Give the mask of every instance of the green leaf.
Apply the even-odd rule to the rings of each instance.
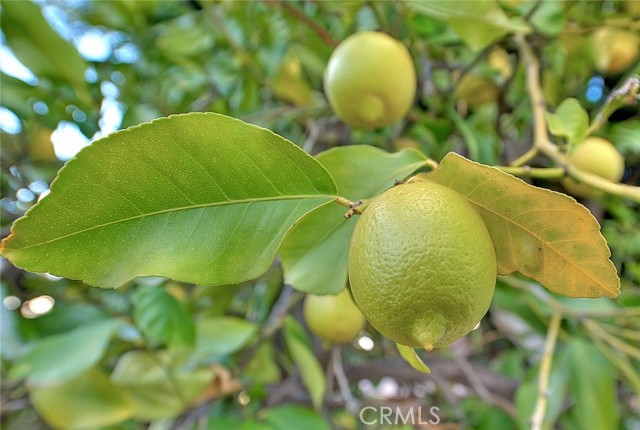
[[[472,50],[477,51],[511,32],[521,32],[527,34],[531,29],[521,18],[509,18],[500,7],[497,1],[451,0],[429,0],[419,2],[413,1],[409,3],[416,11],[436,19],[446,22],[463,40]]]
[[[399,344],[396,343],[396,346],[399,352],[403,359],[415,369],[419,371],[427,374],[431,373],[430,369],[422,360],[419,356],[414,348]]]
[[[111,381],[124,389],[135,407],[134,418],[146,421],[157,420],[176,416],[185,410],[195,398],[201,394],[211,381],[214,375],[213,370],[203,368],[192,370],[182,369],[173,362],[167,352],[156,355],[143,351],[130,351],[120,357],[111,376]]]
[[[83,150],[61,170],[51,187],[51,192],[13,225],[11,235],[3,241],[2,255],[17,266],[33,272],[48,272],[103,287],[116,287],[137,276],[156,275],[196,284],[232,284],[255,278],[268,269],[284,236],[296,220],[311,210],[335,199],[336,189],[332,178],[318,162],[287,140],[269,131],[226,116],[209,113],[194,113],[163,118],[118,132],[97,141]]]
[[[569,152],[585,139],[587,134],[587,130],[589,125],[589,116],[578,100],[571,98],[564,100],[558,107],[555,113],[551,113],[547,112],[547,118],[550,132],[555,135],[568,138],[569,148]]]
[[[122,323],[114,319],[107,319],[79,327],[66,333],[50,336],[35,342],[30,350],[14,364],[10,372],[10,379],[27,378],[29,383],[35,385],[43,385],[68,380],[96,364],[102,357],[111,337],[117,329],[121,327]]]
[[[306,430],[330,430],[331,427],[321,415],[311,409],[295,405],[283,405],[277,407],[271,408],[264,411],[264,421],[272,426],[277,430],[303,429]]]
[[[598,348],[584,340],[575,338],[568,346],[570,375],[570,391],[574,401],[574,405],[570,412],[570,416],[576,428],[585,429],[589,428],[607,430],[614,430],[620,428],[620,415],[616,384],[616,372],[614,367]]]
[[[311,349],[308,337],[298,323],[291,317],[287,317],[284,326],[284,334],[287,346],[293,360],[298,368],[303,384],[309,393],[315,409],[319,410],[321,406],[326,388],[325,377],[321,366]]]
[[[566,16],[565,7],[566,3],[557,1],[548,1],[546,2],[542,2],[531,18],[531,22],[538,31],[546,36],[554,36],[561,32],[564,27],[566,21],[565,14]]]
[[[566,195],[530,185],[521,180],[494,168],[470,161],[455,153],[449,153],[442,161],[436,170],[422,177],[449,187],[463,195],[473,204],[483,219],[491,236],[496,253],[499,274],[509,274],[517,271],[534,279],[553,292],[571,297],[593,298],[602,296],[615,297],[619,294],[620,282],[614,265],[609,258],[611,254],[606,241],[600,232],[600,226],[589,210]]]
[[[347,258],[350,239],[357,219],[344,219],[345,208],[337,205],[328,205],[317,209],[308,215],[289,233],[280,249],[280,255],[285,275],[285,281],[298,290],[316,294],[336,294],[345,287],[347,280]],[[391,154],[377,148],[361,145],[334,148],[320,154],[316,157],[334,178],[338,186],[340,194],[351,200],[372,198],[394,185],[394,180],[402,180],[410,174],[424,165],[425,156],[417,150],[409,149]]]
[[[190,346],[194,344],[195,338],[195,328],[191,317],[179,302],[162,288],[158,287],[139,287],[133,296],[134,310],[133,314],[134,322],[148,338],[156,342],[162,342],[171,347]]]
[[[231,354],[238,351],[254,338],[257,333],[257,329],[256,325],[243,319],[234,317],[216,317],[204,319],[196,323],[196,344],[194,354],[194,359],[199,360],[207,360],[212,357],[217,358]]]
[[[640,154],[640,119],[629,120],[613,124],[607,129],[606,136],[611,142],[615,142],[615,146],[623,153]]]
[[[243,374],[243,379],[247,379],[256,384],[273,384],[278,382],[281,377],[281,372],[276,360],[274,346],[270,343],[265,342],[260,345],[255,352],[251,360],[247,365]]]
[[[2,8],[2,30],[5,35],[7,43],[16,57],[37,76],[58,79],[65,79],[73,87],[81,101],[87,104],[91,104],[92,100],[87,88],[84,77],[86,64],[74,46],[63,38],[51,28],[42,14],[40,7],[31,1],[21,1],[3,0],[1,4]]]
[[[134,410],[133,405],[125,393],[110,381],[108,377],[98,370],[92,369],[60,384],[37,387],[33,387],[29,389],[31,403],[38,413],[51,427],[68,430],[93,430],[118,423],[131,417]]]

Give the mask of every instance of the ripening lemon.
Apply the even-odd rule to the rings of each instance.
[[[331,106],[337,115],[346,123],[355,127],[372,129],[392,124],[406,115],[412,106],[416,92],[416,76],[414,64],[409,52],[403,44],[385,33],[369,31],[353,34],[337,46],[330,58],[324,76],[324,88]]]
[[[582,170],[599,176],[607,179],[613,182],[620,182],[624,172],[624,159],[611,142],[605,139],[598,137],[589,137],[578,146],[568,159],[569,163]],[[563,186],[571,195],[579,197],[591,198],[600,197],[603,193],[586,184],[580,184],[571,178],[566,178],[561,181]]]
[[[398,343],[409,346],[430,349],[447,345],[461,338],[471,331],[487,312],[494,292],[497,267],[494,247],[484,222],[473,206],[461,195],[447,187],[427,181],[396,186],[377,197],[367,206],[357,223],[352,238],[349,254],[349,277],[353,295],[358,306],[372,326],[385,336]]]
[[[616,75],[623,72],[637,59],[640,48],[640,36],[633,32],[627,30],[611,27],[602,27],[593,34],[591,40],[596,69],[600,72],[610,75]]]
[[[336,295],[307,295],[303,307],[303,314],[308,327],[318,337],[326,341],[337,344],[349,342],[362,330],[366,322],[364,317],[352,299],[348,290],[346,288]]]

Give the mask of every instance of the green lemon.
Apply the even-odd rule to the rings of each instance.
[[[324,88],[332,108],[343,121],[351,126],[363,128],[377,128],[394,123],[406,115],[412,106],[416,91],[416,76],[415,69],[410,53],[404,45],[385,33],[366,31],[352,35],[339,44],[332,54],[326,69],[324,79]]]
[[[366,322],[364,317],[353,301],[347,288],[336,295],[308,295],[305,299],[303,307],[303,312],[305,320],[311,332],[320,338],[326,341],[337,344],[349,342],[362,330]]]
[[[569,163],[582,170],[599,176],[614,182],[620,182],[624,172],[624,159],[622,156],[610,142],[605,139],[597,137],[590,137],[580,144],[568,159]],[[563,186],[571,195],[579,197],[591,198],[600,197],[603,193],[586,184],[581,184],[570,178],[566,178],[561,181]]]
[[[427,181],[396,186],[374,199],[359,218],[353,234],[349,254],[349,277],[355,301],[369,322],[383,335],[400,344],[428,349],[448,345],[469,333],[487,312],[494,292],[496,272],[495,250],[484,222],[472,205],[461,195],[447,187]]]
[[[466,102],[469,107],[474,108],[490,103],[494,103],[497,99],[499,95],[499,89],[489,78],[468,74],[463,76],[455,90],[454,97],[458,100]]]

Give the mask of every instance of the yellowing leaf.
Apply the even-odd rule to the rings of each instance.
[[[499,170],[470,161],[454,153],[448,153],[436,170],[424,176],[429,180],[445,185],[464,195],[477,209],[487,226],[495,247],[499,274],[509,274],[517,271],[536,280],[553,292],[571,297],[616,297],[619,293],[620,282],[614,264],[609,260],[610,251],[604,238],[601,234],[599,224],[587,209],[566,195],[530,185],[521,180]]]
[[[423,373],[427,374],[431,373],[430,369],[422,360],[419,356],[414,348],[396,343],[396,346],[399,352],[403,359],[415,369]]]

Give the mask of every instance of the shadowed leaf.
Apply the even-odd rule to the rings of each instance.
[[[336,294],[345,287],[347,280],[347,258],[350,239],[357,220],[344,218],[345,208],[337,205],[326,205],[315,210],[304,218],[286,237],[279,251],[285,274],[285,281],[298,290],[318,294]],[[411,149],[391,154],[372,146],[356,145],[331,149],[318,155],[317,159],[330,173],[337,183],[340,194],[352,200],[371,198],[393,186],[395,180],[401,180],[424,165],[425,156],[418,151]]]
[[[310,342],[307,335],[297,322],[291,317],[287,317],[284,326],[284,335],[290,354],[298,369],[303,383],[309,393],[315,409],[319,410],[322,404],[326,388],[325,377],[321,366],[310,347]]]

